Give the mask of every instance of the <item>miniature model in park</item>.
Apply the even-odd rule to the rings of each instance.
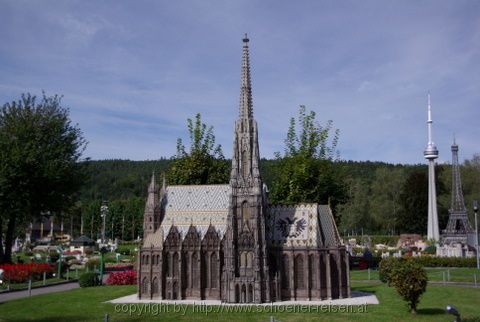
[[[258,303],[285,300],[318,300],[350,297],[348,253],[341,243],[335,222],[329,206],[316,204],[282,205],[270,205],[268,201],[268,190],[261,177],[259,169],[260,160],[257,123],[253,115],[252,90],[251,86],[248,39],[246,35],[243,41],[243,50],[239,115],[234,128],[234,142],[230,183],[221,185],[168,186],[164,179],[160,188],[153,174],[149,187],[144,216],[144,232],[143,245],[139,251],[138,296],[142,299],[213,299],[231,303]]]

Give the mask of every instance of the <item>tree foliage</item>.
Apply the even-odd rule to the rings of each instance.
[[[411,258],[389,258],[387,259],[383,259],[380,264],[380,277],[382,281],[395,288],[397,292],[407,303],[412,313],[415,314],[421,296],[426,290],[428,280],[426,272],[422,265],[413,259]]]
[[[86,142],[80,129],[71,123],[68,109],[61,106],[61,97],[56,95],[48,98],[44,93],[40,100],[29,94],[22,94],[20,100],[4,104],[0,111],[0,215],[2,219],[0,225],[6,222],[7,228],[4,253],[0,239],[0,251],[3,255],[3,261],[10,261],[10,251],[15,228],[18,223],[38,217],[46,211],[59,213],[66,209],[73,204],[75,194],[85,179],[82,168],[78,162],[86,146]]]
[[[225,159],[220,145],[215,145],[215,138],[212,126],[208,126],[201,121],[201,117],[198,112],[195,117],[195,122],[191,118],[187,119],[187,124],[190,141],[190,150],[186,149],[181,139],[177,139],[177,154],[174,158],[167,172],[169,184],[179,184],[183,185],[192,184],[210,184],[227,183],[229,178],[230,164]]]
[[[324,203],[332,202],[333,207],[343,199],[344,192],[342,175],[333,164],[334,158],[338,156],[337,146],[339,131],[333,129],[333,121],[328,121],[326,126],[321,126],[315,119],[315,111],[307,112],[305,106],[300,106],[298,120],[291,119],[285,142],[285,151],[283,157],[277,152],[276,165],[274,169],[275,174],[270,195],[272,203],[283,203],[288,204],[305,202]]]

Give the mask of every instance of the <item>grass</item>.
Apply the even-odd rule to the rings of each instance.
[[[28,283],[11,283],[10,285],[10,289],[27,289],[28,287]],[[66,279],[62,278],[50,278],[46,279],[46,284],[57,283],[59,282],[66,281]],[[32,287],[41,286],[43,285],[43,280],[39,280],[35,281],[32,281]],[[6,283],[2,283],[0,287],[0,290],[6,290],[8,287]],[[69,278],[72,279],[72,278],[73,277]]]
[[[480,286],[480,270],[475,268],[426,268],[427,274],[429,281],[435,281],[440,282],[444,280],[452,282],[474,282],[474,275],[475,273],[477,278],[477,282]],[[351,277],[352,281],[373,280],[379,280],[378,270],[373,270],[373,268],[370,272],[370,279],[368,275],[368,270],[355,270],[351,271]]]
[[[452,321],[453,317],[445,313],[444,309],[447,304],[454,304],[461,313],[463,321],[480,321],[480,288],[465,288],[453,286],[428,286],[427,291],[422,297],[417,315],[410,315],[406,305],[396,293],[394,289],[381,284],[368,284],[355,282],[352,290],[374,293],[380,301],[380,305],[369,305],[366,309],[367,313],[323,313],[319,312],[301,313],[279,313],[263,312],[259,313],[245,312],[248,308],[254,311],[256,306],[242,307],[244,312],[202,313],[192,313],[192,306],[181,306],[182,311],[187,309],[187,314],[177,313],[165,313],[166,309],[173,312],[174,306],[157,306],[156,309],[160,308],[164,311],[154,315],[156,307],[150,306],[150,312],[145,312],[141,314],[115,313],[115,305],[104,303],[105,301],[134,293],[137,286],[106,286],[74,290],[38,296],[0,303],[0,321],[35,321],[44,322],[68,321],[72,322],[81,321],[103,321],[104,313],[109,313],[111,321],[216,321],[269,321],[269,316],[273,316],[280,322],[343,321],[347,320],[360,321]],[[144,311],[148,306],[142,305]]]

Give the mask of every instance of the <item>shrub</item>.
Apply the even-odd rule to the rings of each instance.
[[[131,255],[131,253],[132,247],[130,246],[124,245],[120,245],[122,246],[117,247],[116,252],[121,254],[122,255]]]
[[[109,285],[132,285],[136,284],[136,271],[134,270],[126,270],[128,271],[117,272],[113,272],[109,274],[108,278],[106,283]]]
[[[90,257],[86,264],[86,268],[90,270],[94,270],[96,267],[96,269],[100,269],[100,259],[97,257]]]
[[[433,245],[429,245],[431,246],[427,246],[424,250],[423,252],[424,254],[428,254],[435,255],[436,253],[436,247]]]
[[[383,283],[387,283],[390,286],[391,276],[394,265],[398,259],[393,257],[388,257],[383,259],[382,259],[379,265],[379,278]]]
[[[83,288],[87,287],[91,287],[100,285],[100,281],[99,274],[98,274],[94,272],[87,272],[80,275],[79,280],[79,286]]]
[[[407,303],[412,313],[416,313],[416,309],[420,299],[420,296],[426,291],[427,281],[428,281],[426,272],[422,265],[413,258],[386,258],[380,264],[380,279],[385,282],[387,282],[389,286],[393,286],[399,294]]]

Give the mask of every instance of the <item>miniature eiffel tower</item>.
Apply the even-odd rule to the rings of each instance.
[[[442,235],[444,244],[450,244],[456,242],[466,244],[467,242],[468,235],[473,233],[473,229],[469,222],[468,217],[467,209],[466,209],[463,195],[458,157],[458,146],[455,141],[451,147],[452,155],[452,191],[451,206],[449,210],[449,220],[447,226]]]

